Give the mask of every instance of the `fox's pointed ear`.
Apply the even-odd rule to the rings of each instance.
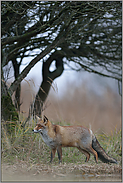
[[[41,120],[41,118],[39,118],[36,114],[36,117],[37,121]]]
[[[44,114],[44,123],[47,124],[48,120],[48,119]]]

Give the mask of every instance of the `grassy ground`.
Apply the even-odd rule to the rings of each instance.
[[[122,166],[121,165],[121,131],[116,131],[109,136],[107,136],[104,134],[96,135],[101,145],[110,156],[114,157],[118,161],[118,165],[102,163],[100,160],[97,165],[92,154],[88,163],[85,163],[85,156],[76,148],[63,148],[63,160],[62,164],[58,164],[58,159],[57,154],[52,164],[50,164],[50,148],[46,146],[46,145],[42,140],[41,136],[32,132],[33,127],[35,126],[35,122],[33,120],[32,125],[27,125],[24,133],[20,123],[12,134],[8,135],[4,127],[2,125],[2,181],[55,181],[113,181],[121,181]]]
[[[89,161],[90,162],[85,163],[85,156],[76,148],[63,148],[63,160],[62,164],[58,165],[58,159],[57,154],[52,164],[50,164],[50,149],[42,140],[40,134],[36,134],[31,131],[35,125],[34,120],[31,125],[27,124],[24,133],[20,123],[15,129],[13,134],[12,132],[9,136],[3,126],[2,127],[2,180],[7,181],[30,181],[35,180],[33,181],[42,180],[52,181],[56,180],[61,181],[67,180],[65,181],[90,181],[90,180],[94,181],[98,181],[103,180],[112,181],[116,180],[117,181],[121,180],[121,174],[122,170],[121,161],[121,131],[116,131],[109,136],[104,135],[106,134],[101,134],[95,135],[99,141],[101,145],[110,156],[114,157],[118,161],[118,165],[102,163],[100,160],[97,165],[92,154]],[[64,122],[62,122],[65,126]]]
[[[4,127],[2,125],[2,163],[8,163],[13,164],[16,162],[20,161],[24,161],[33,164],[40,163],[45,164],[49,164],[50,158],[50,148],[43,142],[41,137],[40,134],[36,134],[32,132],[32,130],[35,126],[35,122],[33,121],[31,125],[27,125],[24,133],[20,123],[18,126],[12,134],[8,135]],[[121,154],[122,156],[121,149],[121,131],[114,130],[116,131],[109,136],[104,135],[106,134],[100,134],[96,135],[97,138],[101,145],[110,156],[116,158],[120,166],[121,164]],[[71,163],[84,164],[85,162],[85,156],[76,148],[69,147],[67,148],[63,148],[63,163],[67,163],[65,164]],[[95,160],[92,154],[89,161],[89,163],[95,164]],[[54,163],[58,164],[58,158],[56,153],[56,156],[54,160]],[[99,160],[99,164],[101,163]]]

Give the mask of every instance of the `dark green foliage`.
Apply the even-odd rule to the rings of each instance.
[[[13,104],[10,96],[9,95],[5,96],[6,95],[2,96],[1,105],[2,103],[2,118],[6,121],[8,122],[4,123],[7,129],[7,132],[10,133],[13,131],[17,123],[16,121],[18,121],[19,117],[17,112]]]
[[[17,111],[16,111],[11,99],[12,98],[8,95],[9,96],[3,96],[2,99],[2,105],[3,109],[2,113],[4,114],[6,119],[4,120],[10,121],[8,120],[17,121],[18,119],[18,115]]]

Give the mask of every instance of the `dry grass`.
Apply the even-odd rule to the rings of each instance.
[[[83,84],[78,87],[73,87],[73,85],[72,84],[68,84],[68,89],[65,90],[62,98],[59,97],[57,92],[55,92],[52,88],[49,95],[47,99],[48,104],[49,104],[45,111],[44,112],[48,117],[50,120],[57,124],[63,124],[82,125],[86,127],[90,127],[90,125],[94,133],[98,134],[99,133],[103,133],[110,134],[116,130],[114,129],[120,130],[121,128],[121,98],[118,94],[114,93],[111,89],[107,88],[107,90],[103,95],[99,96],[92,92],[89,92],[86,86],[86,84]],[[27,116],[30,103],[32,100],[35,94],[36,93],[31,90],[31,84],[25,84],[22,88],[22,93],[21,97],[24,101],[21,107],[21,111],[25,111],[25,116]]]
[[[64,97],[63,98],[58,100],[52,95],[49,96],[49,100],[51,104],[47,109],[45,113],[48,117],[54,121],[58,122],[65,121],[68,123],[75,125],[75,124],[80,125],[82,125],[88,127],[91,125],[92,130],[96,133],[100,133],[103,132],[109,134],[117,128],[118,130],[121,129],[121,104],[120,97],[113,93],[112,91],[108,90],[107,91],[104,95],[100,97],[98,96],[93,93],[89,93],[85,88],[85,90],[78,88],[75,89],[75,90],[71,92],[67,91]]]

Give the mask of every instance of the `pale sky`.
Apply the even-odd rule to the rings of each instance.
[[[88,89],[93,91],[97,93],[99,95],[103,94],[103,93],[106,89],[107,85],[108,86],[113,90],[116,92],[118,92],[118,87],[117,82],[116,80],[105,77],[102,77],[92,73],[88,73],[87,71],[82,71],[78,72],[71,70],[66,67],[66,69],[61,76],[54,80],[54,84],[52,84],[58,88],[58,95],[62,96],[67,87],[68,83],[73,83],[73,87],[78,85],[83,82],[83,83],[86,82],[87,84]],[[42,62],[40,61],[33,67],[28,75],[25,79],[27,79],[27,81],[33,79],[35,83],[35,87],[37,92],[42,81]],[[53,67],[52,65],[51,70],[53,70],[54,65]]]
[[[106,90],[107,86],[111,88],[114,91],[118,93],[118,84],[116,80],[105,77],[102,77],[92,73],[88,73],[87,71],[82,71],[78,72],[71,70],[66,66],[65,65],[66,71],[65,69],[61,76],[54,80],[53,86],[56,88],[58,88],[58,95],[61,97],[64,93],[67,88],[69,82],[73,84],[73,87],[79,86],[80,84],[85,83],[87,84],[87,88],[92,91],[97,93],[98,95],[102,95],[105,90]],[[39,61],[30,71],[26,78],[21,82],[28,82],[33,83],[35,92],[37,92],[42,81],[42,61]],[[26,58],[24,64],[26,65],[21,65],[20,69],[21,71],[25,68],[27,63],[33,58]],[[12,81],[13,80],[11,76],[13,76],[13,72],[11,68],[9,76],[10,77]],[[54,64],[52,64],[50,70],[52,71],[54,68]],[[28,81],[25,81],[26,80]]]

